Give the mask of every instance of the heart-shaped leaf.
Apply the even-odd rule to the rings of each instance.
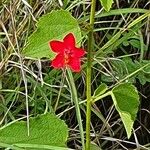
[[[4,128],[0,129],[0,143],[2,143],[6,145],[18,145],[18,147],[20,143],[21,145],[32,144],[40,145],[38,146],[42,145],[54,147],[54,146],[59,147],[66,147],[65,143],[67,139],[68,133],[68,129],[66,125],[63,121],[59,119],[53,114],[44,114],[46,115],[41,115],[35,118],[31,118],[30,121],[30,127],[29,129],[30,133],[28,137],[27,130],[27,122],[25,121],[18,121],[14,123],[12,123]]]
[[[29,37],[28,42],[26,46],[23,50],[22,54],[27,57],[36,58],[42,58],[44,57],[52,59],[55,55],[54,52],[51,51],[49,45],[49,41],[52,40],[62,40],[66,34],[71,33],[73,33],[76,38],[76,40],[78,43],[79,44],[81,40],[81,33],[77,20],[74,18],[72,16],[68,11],[62,10],[58,10],[60,11],[53,11],[50,13],[45,15],[40,18],[38,23],[37,24],[37,30]]]
[[[120,115],[122,121],[125,127],[127,134],[128,138],[130,138],[132,129],[133,128],[133,124],[136,118],[136,115],[138,111],[139,101],[139,97],[138,92],[134,86],[132,84],[128,83],[124,83],[117,86],[112,90],[112,94],[111,95],[116,109]]]
[[[113,1],[114,0],[100,0],[100,1],[102,5],[106,11],[109,11],[112,5]]]

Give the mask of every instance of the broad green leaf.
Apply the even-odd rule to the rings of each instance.
[[[65,143],[67,139],[68,134],[68,130],[66,125],[63,121],[59,119],[53,114],[43,114],[45,115],[40,115],[34,118],[30,118],[30,134],[28,137],[27,132],[27,125],[26,121],[18,121],[9,125],[5,127],[0,129],[0,143],[11,145],[18,145],[19,147],[19,144],[34,144],[51,146],[62,147],[66,147]]]
[[[76,42],[77,41],[79,45],[79,43],[81,39],[81,33],[77,20],[71,16],[71,15],[68,11],[62,10],[58,10],[60,11],[53,11],[50,13],[45,15],[40,18],[38,23],[37,24],[37,30],[29,37],[28,42],[22,53],[23,53],[24,56],[34,58],[42,58],[44,57],[52,59],[53,58],[55,54],[50,50],[49,43],[50,40],[63,40],[64,36],[69,33],[73,33],[76,38]]]
[[[98,96],[104,94],[107,90],[108,88],[106,84],[104,83],[100,84],[100,86],[95,90],[94,95],[94,96]]]
[[[119,85],[114,88],[113,87],[112,93],[111,95],[116,109],[118,112],[120,116],[126,130],[128,138],[130,138],[133,126],[133,124],[136,118],[136,115],[138,111],[139,101],[139,97],[138,92],[134,86],[130,83],[124,83]]]
[[[112,6],[113,0],[100,0],[100,1],[102,5],[106,11],[109,11]]]

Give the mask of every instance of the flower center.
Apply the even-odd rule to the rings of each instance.
[[[64,54],[64,63],[67,64],[68,64],[69,60],[69,56],[70,55]]]
[[[64,63],[67,64],[69,63],[70,59],[70,57],[73,57],[73,53],[72,50],[68,49],[65,49],[64,54]]]

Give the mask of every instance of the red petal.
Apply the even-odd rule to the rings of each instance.
[[[62,54],[58,54],[52,61],[52,64],[51,64],[54,68],[58,69],[56,68],[63,68],[65,65],[64,60],[64,56]]]
[[[80,72],[81,68],[81,66],[80,59],[70,58],[70,60],[68,64],[72,71],[76,72]]]
[[[49,44],[52,50],[53,51],[57,53],[63,53],[65,48],[64,45],[64,43],[60,41],[58,41],[52,40],[54,41],[50,41]]]
[[[68,47],[75,47],[75,38],[73,34],[71,33],[70,33],[66,35],[63,40],[64,40],[65,45]]]
[[[73,53],[75,56],[73,57],[79,57],[77,58],[84,56],[86,53],[87,52],[83,49],[79,48],[75,48],[73,49]]]

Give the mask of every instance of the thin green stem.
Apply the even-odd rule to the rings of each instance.
[[[82,122],[80,108],[78,99],[77,92],[75,85],[73,76],[71,71],[68,67],[67,69],[67,73],[68,77],[67,75],[68,79],[67,77],[68,81],[67,79],[70,89],[71,89],[71,93],[72,95],[71,96],[73,101],[75,105],[77,119],[79,126],[80,134],[81,138],[82,148],[84,150],[85,145],[84,142],[84,135]]]
[[[92,99],[91,92],[91,82],[92,68],[91,70],[92,66],[92,57],[93,41],[93,36],[94,22],[95,12],[96,0],[92,0],[91,4],[90,19],[90,30],[88,36],[88,46],[87,61],[87,73],[86,78],[87,94],[86,92],[87,96],[87,105],[86,120],[86,150],[90,150],[90,129],[91,113],[91,97]]]
[[[111,93],[113,92],[109,91],[108,92],[101,95],[97,97],[94,97],[92,103],[96,103],[95,102],[104,98],[110,95],[111,95]]]

